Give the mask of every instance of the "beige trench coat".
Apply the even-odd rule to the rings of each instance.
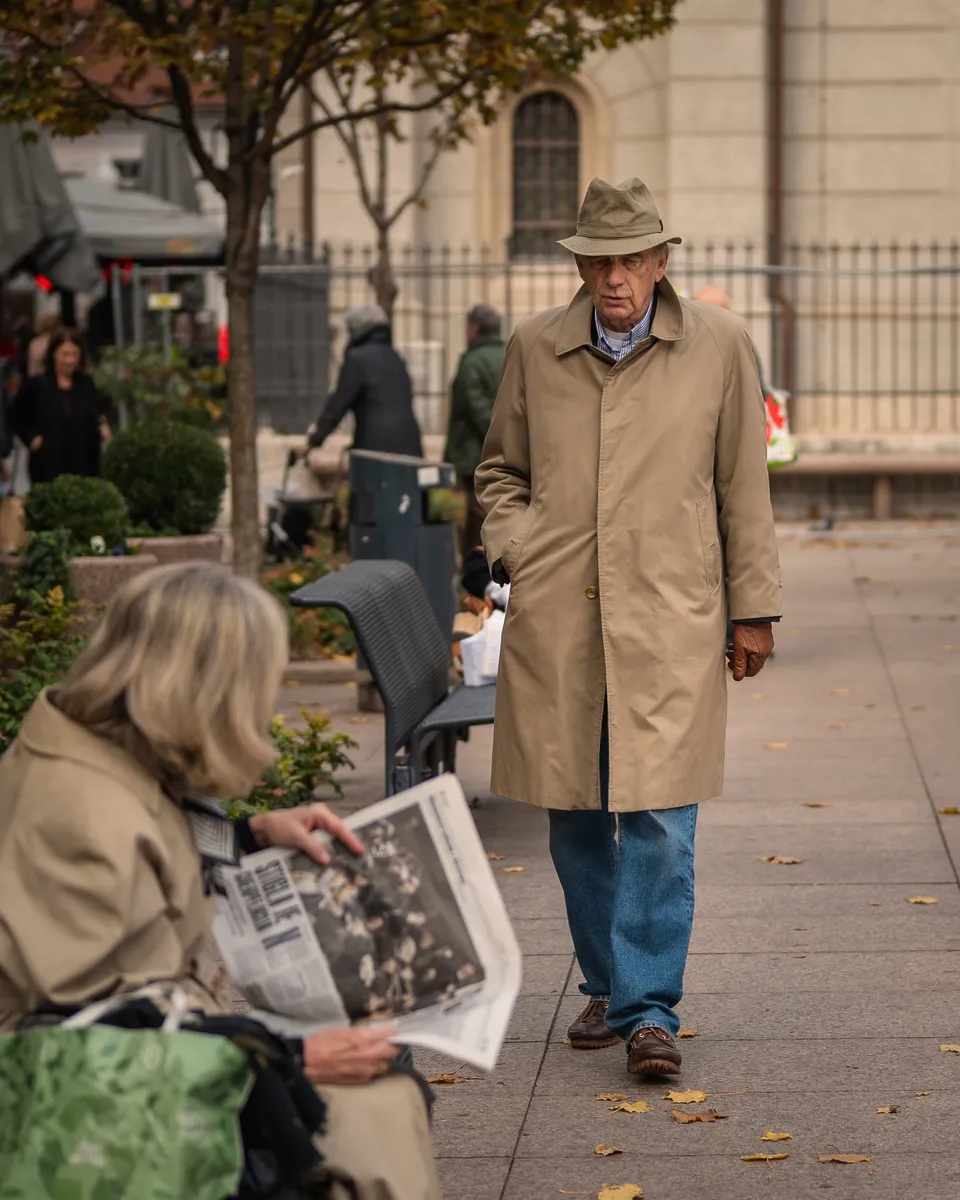
[[[201,864],[185,814],[130,755],[61,714],[44,692],[29,713],[15,742],[0,761],[0,1030],[13,1026],[22,1015],[53,1005],[77,1007],[111,991],[129,991],[155,980],[178,979],[201,1008],[213,1012],[225,1006],[225,974],[208,952],[212,900],[203,894]]]
[[[482,532],[489,561],[501,560],[512,584],[502,647],[497,697],[492,788],[501,795],[543,807],[577,809],[599,808],[598,758],[605,698],[609,707],[610,763],[609,805],[612,812],[661,809],[701,802],[722,790],[726,708],[724,645],[727,610],[735,620],[780,616],[779,565],[766,462],[764,409],[752,347],[742,320],[720,308],[680,299],[665,278],[659,285],[652,335],[618,363],[592,346],[592,302],[583,288],[568,307],[536,315],[518,325],[509,346],[476,489],[487,518]]]

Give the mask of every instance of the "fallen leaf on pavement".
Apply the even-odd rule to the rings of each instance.
[[[615,1112],[631,1113],[631,1114],[652,1112],[656,1111],[642,1099],[635,1102],[621,1102],[611,1106],[610,1111]]]
[[[604,1185],[598,1194],[597,1200],[644,1200],[644,1190],[638,1185],[630,1183],[615,1185]]]
[[[874,907],[880,907],[884,906],[884,902],[871,902],[871,906]]]
[[[301,685],[301,681],[297,680],[288,680],[284,685],[285,687],[290,688],[299,688]]]
[[[522,866],[513,866],[509,867],[501,868],[502,873],[521,873],[526,869]]]
[[[768,1162],[784,1160],[789,1157],[789,1153],[774,1153],[772,1154],[750,1154],[741,1156],[741,1160],[745,1162]]]
[[[820,1163],[830,1163],[853,1164],[871,1161],[871,1156],[856,1154],[836,1154],[832,1155],[819,1155],[817,1161]]]
[[[925,705],[911,705],[911,711],[921,711],[925,710]]]
[[[368,723],[370,717],[364,716],[355,716],[348,719],[348,723],[352,725],[360,725]]]
[[[431,1084],[444,1085],[453,1085],[462,1083],[473,1077],[462,1077],[451,1074],[442,1074],[427,1078],[427,1082]]]
[[[669,1101],[678,1104],[701,1103],[707,1099],[707,1093],[697,1090],[689,1090],[687,1091],[670,1091],[663,1098]]]
[[[919,1091],[915,1093],[917,1097],[929,1096],[931,1093],[927,1091]]]
[[[918,897],[906,898],[908,903],[916,905],[931,905],[939,903],[939,898],[919,896]]]
[[[598,1144],[595,1148],[594,1153],[599,1156],[607,1157],[623,1153],[621,1149],[602,1144]]]
[[[783,750],[789,747],[790,743],[788,742],[769,742],[765,744],[765,748],[773,750]]]
[[[751,700],[758,701],[764,699],[764,693],[754,693],[749,695]]]
[[[793,1135],[782,1132],[767,1131],[762,1135],[761,1140],[769,1142],[776,1142],[780,1141],[793,1140]]]
[[[850,688],[838,688],[836,689],[831,689],[831,694],[839,696],[845,696],[850,694]]]
[[[960,1054],[960,1045],[954,1044],[940,1044],[939,1048],[941,1052],[954,1053]]]
[[[899,1106],[893,1105],[876,1108],[876,1113],[882,1115],[897,1114],[899,1111]]]
[[[842,730],[848,728],[848,722],[835,722],[827,724],[827,729]]]
[[[488,860],[493,861],[502,861],[505,857],[504,855],[494,852],[487,852],[486,856]]]
[[[939,808],[938,812],[943,815],[960,815],[960,808],[954,806]]]
[[[627,1095],[622,1093],[602,1093],[596,1095],[595,1099],[598,1101],[604,1101],[609,1102],[614,1101],[627,1100]]]
[[[804,807],[817,808],[833,807],[833,802],[821,801],[814,801],[810,802],[804,802]]]
[[[774,855],[776,856],[769,856],[761,857],[759,861],[761,861],[777,865],[796,865],[800,864],[805,860],[788,856]]]
[[[685,1113],[677,1111],[671,1111],[671,1115],[681,1124],[694,1123],[711,1123],[728,1118],[724,1115],[720,1114],[714,1109],[710,1109],[705,1112],[693,1113]]]
[[[698,1036],[698,1031],[695,1029],[682,1029],[678,1031],[677,1037],[681,1039],[688,1039]]]

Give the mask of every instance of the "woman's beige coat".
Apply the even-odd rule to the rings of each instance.
[[[726,710],[724,647],[727,608],[734,620],[780,616],[779,566],[766,463],[764,409],[753,350],[743,322],[723,309],[680,299],[665,278],[659,285],[652,335],[617,364],[592,345],[593,305],[583,288],[566,309],[554,309],[521,322],[511,339],[476,485],[486,515],[483,536],[490,563],[501,559],[512,584],[500,662],[492,787],[500,795],[544,807],[586,810],[600,805],[597,767],[605,697],[609,706],[611,811],[631,811],[684,806],[717,795],[722,788]]]
[[[131,990],[157,979],[179,980],[206,1011],[221,1009],[224,975],[208,952],[212,901],[203,894],[201,864],[185,814],[130,755],[58,712],[46,693],[36,701],[11,748],[0,761],[0,1029],[11,1027],[23,1015],[51,1005],[79,1006],[112,991]]]

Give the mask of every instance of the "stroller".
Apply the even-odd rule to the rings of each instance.
[[[316,532],[326,529],[332,534],[334,551],[339,552],[345,543],[346,531],[339,503],[339,490],[345,474],[340,466],[319,478],[292,448],[287,455],[282,481],[267,509],[266,554],[276,561],[301,558]]]

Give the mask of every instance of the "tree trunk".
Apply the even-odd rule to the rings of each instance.
[[[229,357],[227,367],[230,475],[232,502],[233,565],[236,572],[249,577],[257,576],[262,559],[259,513],[259,484],[257,454],[257,419],[254,368],[253,300],[259,253],[259,224],[262,207],[257,197],[244,196],[242,188],[236,188],[237,194],[227,200],[227,258],[225,285],[228,307]]]
[[[399,293],[393,271],[390,237],[390,229],[379,227],[377,241],[377,261],[370,273],[370,280],[374,288],[376,301],[384,310],[392,323],[394,305]]]

